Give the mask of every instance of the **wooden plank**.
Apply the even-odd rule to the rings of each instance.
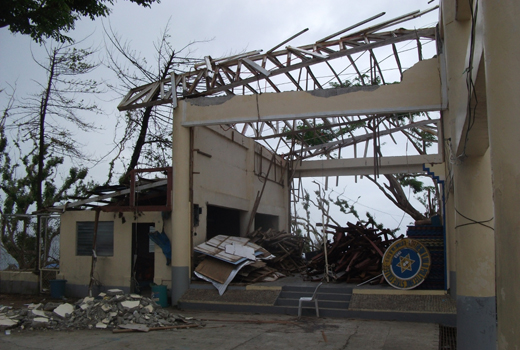
[[[242,61],[245,64],[251,69],[253,70],[253,73],[257,72],[267,77],[270,75],[270,71],[267,70],[261,66],[251,60],[247,58],[243,58]]]
[[[395,44],[392,44],[392,47],[394,55],[396,62],[397,65],[400,73],[400,81],[402,81],[403,77],[403,72],[399,56],[397,50],[397,48]]]
[[[275,46],[266,52],[267,55],[273,52],[277,49],[295,38],[309,30],[310,29],[306,28],[305,29],[299,32]]]
[[[197,76],[193,82],[191,86],[188,90],[186,94],[188,95],[193,93],[195,90],[197,86],[204,74],[204,70],[201,70],[197,75]]]
[[[315,58],[322,59],[327,59],[329,56],[321,54],[317,52],[303,49],[297,47],[287,46],[287,50],[288,50],[294,53],[294,54],[298,55],[302,54],[311,56]]]
[[[303,90],[299,84],[292,76],[289,72],[284,73],[295,86],[299,91],[303,91]],[[265,56],[272,62],[280,68],[284,66],[283,65],[276,57],[269,56]]]
[[[386,14],[386,12],[381,12],[381,13],[359,22],[355,24],[337,32],[319,40],[315,43],[319,43],[327,41],[331,39],[348,31],[358,27],[369,22],[378,18]]]

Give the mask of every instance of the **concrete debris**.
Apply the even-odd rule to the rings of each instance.
[[[33,319],[33,324],[36,323],[48,323],[49,321],[50,320],[46,317],[37,317]]]
[[[61,304],[59,303],[49,302],[45,304],[43,308],[44,311],[51,311],[51,312],[55,309]]]
[[[19,322],[14,321],[7,317],[0,316],[0,327],[4,327],[4,329],[7,327],[11,327],[16,325]]]
[[[44,311],[36,309],[32,309],[31,312],[33,315],[37,316],[46,317],[46,315]]]
[[[65,303],[60,305],[55,309],[53,311],[55,314],[63,318],[64,318],[71,314],[74,310],[74,306],[68,303]]]
[[[96,297],[88,297],[81,299],[74,304],[62,303],[33,304],[17,309],[0,305],[0,331],[17,328],[19,330],[48,329],[55,330],[93,329],[110,329],[123,328],[144,331],[161,327],[171,327],[189,324],[199,326],[197,322],[188,320],[182,316],[173,314],[162,308],[151,299],[137,294],[120,294],[119,290],[111,290],[106,293],[102,293]]]
[[[121,302],[121,306],[124,308],[130,309],[134,309],[138,307],[140,305],[140,301],[138,300],[126,300],[128,301]]]
[[[123,290],[119,289],[109,289],[106,294],[107,295],[109,296],[124,295],[124,294]]]

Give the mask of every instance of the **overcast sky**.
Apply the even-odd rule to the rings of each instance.
[[[115,31],[131,42],[132,46],[153,61],[153,44],[170,19],[171,46],[180,48],[192,41],[212,40],[205,43],[197,44],[194,56],[202,57],[208,55],[216,58],[240,52],[261,49],[266,51],[303,29],[310,30],[289,44],[293,46],[311,43],[328,35],[384,11],[386,15],[371,24],[375,24],[417,10],[426,10],[438,4],[438,0],[372,0],[362,1],[354,0],[320,1],[298,0],[222,0],[184,1],[162,0],[162,4],[154,4],[151,9],[145,9],[129,2],[119,0],[113,7],[111,15],[107,18],[94,21],[83,19],[76,24],[76,29],[68,35],[79,40],[91,34],[84,44],[100,48],[100,57],[104,53],[102,22],[109,23]],[[11,34],[7,28],[0,28],[0,89],[15,85],[18,98],[35,89],[35,81],[45,81],[45,74],[33,61],[32,56],[43,58],[44,50],[27,36]],[[355,185],[351,179],[343,182],[337,192],[342,192],[346,185],[345,195],[351,199],[359,199],[361,213],[366,209],[391,228],[396,227],[404,215],[381,195],[374,185],[364,180]],[[118,100],[103,102],[104,115],[94,116],[96,124],[106,131],[77,140],[99,155],[111,145]],[[402,26],[410,29],[435,25],[439,14],[435,11]],[[91,174],[97,181],[103,181],[107,173],[107,164],[103,163],[92,169]],[[0,98],[0,107],[5,107],[5,93]],[[411,218],[403,218],[402,226],[411,223]],[[109,78],[101,69],[98,73]],[[314,191],[316,187],[308,189]]]

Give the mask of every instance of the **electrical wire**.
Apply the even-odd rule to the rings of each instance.
[[[465,69],[466,77],[466,84],[468,92],[467,110],[468,118],[468,124],[465,135],[463,150],[461,154],[456,158],[462,159],[466,157],[466,151],[467,145],[469,138],[469,134],[474,125],[476,118],[476,110],[478,102],[475,86],[472,76],[473,72],[473,62],[475,47],[476,25],[478,9],[478,1],[475,2],[475,11],[472,6],[473,0],[468,0],[470,5],[471,17],[470,45],[469,66]],[[472,107],[472,101],[474,101],[474,105]]]
[[[462,224],[455,226],[455,229],[460,227],[477,224],[490,229],[494,231],[494,227],[484,224],[487,223],[495,219],[494,218],[493,216],[491,219],[481,221],[477,221],[466,216],[459,212],[457,208],[455,208],[456,213],[468,220],[472,222]]]

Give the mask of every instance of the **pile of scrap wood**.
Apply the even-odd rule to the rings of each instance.
[[[276,270],[268,267],[265,262],[276,258],[270,252],[244,237],[235,237],[219,235],[195,247],[194,250],[205,255],[204,259],[197,266],[194,272],[197,277],[210,282],[218,289],[220,295],[222,295],[231,281],[238,275],[243,280],[249,280],[253,282],[271,280],[275,280],[283,275]]]
[[[348,283],[358,283],[366,281],[382,274],[382,259],[385,251],[394,241],[402,237],[394,238],[390,231],[386,229],[380,230],[376,228],[369,228],[361,223],[353,224],[348,222],[346,227],[340,227],[331,225],[327,225],[327,234],[333,234],[333,241],[327,243],[327,257],[329,268],[329,276],[338,281],[344,281]],[[308,263],[307,276],[312,280],[321,280],[326,272],[326,262],[324,250],[322,250],[314,255]],[[373,283],[383,283],[384,279],[382,276],[373,281]]]
[[[247,235],[251,240],[253,242],[261,246],[271,252],[275,257],[267,262],[268,267],[275,269],[287,275],[303,271],[306,267],[306,263],[302,257],[304,247],[305,239],[304,237],[298,236],[282,231],[270,229],[266,231],[262,231],[262,229],[259,229]]]

